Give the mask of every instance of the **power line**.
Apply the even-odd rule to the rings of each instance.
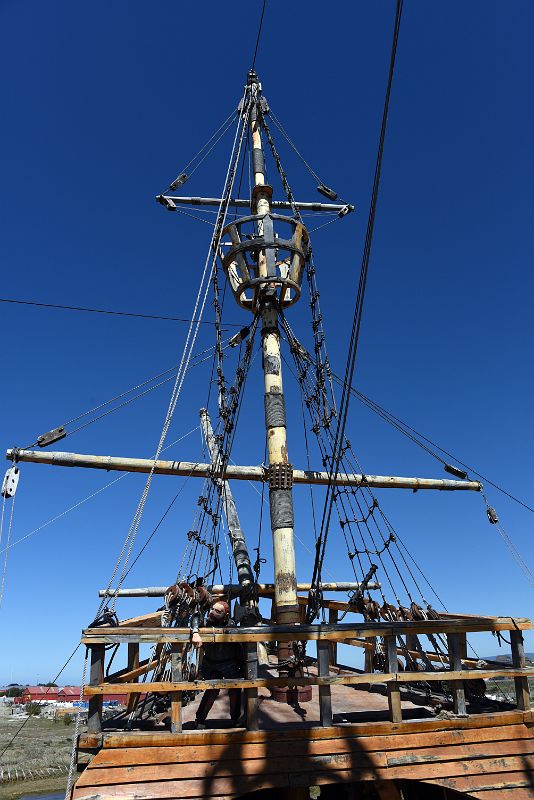
[[[45,303],[34,301],[0,298],[0,303],[4,303],[40,307],[44,308],[57,309],[118,316],[178,322],[185,323],[198,322],[205,325],[215,325],[215,322],[161,315],[157,315],[97,308]],[[232,327],[242,327],[239,323],[224,323]]]

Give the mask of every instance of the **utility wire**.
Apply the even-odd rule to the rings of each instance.
[[[197,323],[207,325],[215,325],[215,322],[184,318],[122,311],[85,307],[45,303],[34,301],[0,298],[0,303],[23,305],[74,311],[138,318],[188,323]],[[243,327],[238,323],[224,323],[232,327]]]

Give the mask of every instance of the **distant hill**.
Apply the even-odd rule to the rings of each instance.
[[[483,660],[503,662],[511,662],[511,654],[499,654],[498,655],[488,656],[484,656]],[[534,653],[525,653],[526,663],[530,665],[534,665]]]

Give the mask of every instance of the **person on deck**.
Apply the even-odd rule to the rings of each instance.
[[[196,614],[192,616],[191,629],[191,640],[194,647],[203,649],[203,658],[201,668],[202,677],[207,680],[219,678],[238,679],[243,677],[243,653],[241,645],[235,642],[226,642],[204,643],[199,633],[200,616]],[[227,602],[220,600],[214,600],[211,604],[207,617],[206,626],[219,627],[235,627],[235,623],[230,617],[230,607]],[[220,691],[219,689],[208,689],[204,693],[196,713],[196,728],[204,728],[207,717]],[[237,725],[241,714],[241,689],[229,689],[230,715],[233,727]]]

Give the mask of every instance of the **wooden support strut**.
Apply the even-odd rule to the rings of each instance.
[[[461,672],[462,668],[462,655],[466,650],[466,638],[465,633],[455,633],[447,635],[450,671]],[[455,681],[451,683],[451,690],[453,698],[453,709],[455,714],[459,716],[463,716],[467,715],[464,684],[463,681]]]
[[[41,452],[11,448],[6,451],[6,459],[10,461],[15,458],[19,461],[65,467],[79,467],[123,472],[150,473],[153,468],[154,474],[204,478],[212,475],[224,477],[224,479],[265,482],[269,481],[264,467],[252,466],[228,465],[222,476],[210,464],[185,461],[170,461],[141,458],[133,458],[79,454],[64,452]],[[469,491],[481,491],[481,484],[477,481],[461,481],[442,479],[354,474],[339,473],[335,481],[336,486],[366,486],[370,488],[391,488],[412,490]],[[323,471],[293,469],[293,483],[305,485],[328,485],[331,479],[330,473]]]
[[[105,646],[102,644],[93,644],[90,648],[90,673],[89,686],[85,688],[96,688],[102,685],[104,677],[104,668]],[[87,732],[95,734],[100,733],[102,729],[102,719],[103,699],[102,695],[95,694],[90,696],[89,702]]]
[[[511,630],[510,634],[512,657],[513,668],[524,669],[526,663],[523,638],[521,630]],[[516,676],[514,679],[515,684],[516,700],[518,709],[523,710],[530,710],[530,696],[527,676]]]

